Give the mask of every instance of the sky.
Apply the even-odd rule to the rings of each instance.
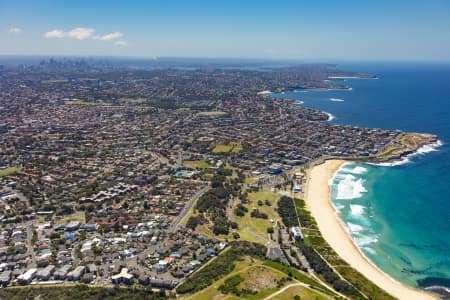
[[[313,0],[203,0],[161,0],[135,1],[99,0],[94,1],[82,0],[73,1],[61,0],[0,0],[0,55],[41,55],[177,57],[253,58],[313,60],[318,61],[330,60],[397,61],[450,61],[450,0],[445,0],[372,0]]]

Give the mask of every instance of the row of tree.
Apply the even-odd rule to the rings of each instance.
[[[278,202],[278,212],[285,226],[288,227],[299,226],[298,220],[297,217],[296,208],[295,206],[292,198],[287,196],[282,196]]]
[[[352,299],[367,299],[362,295],[352,286],[347,282],[341,279],[328,264],[313,248],[306,245],[302,242],[297,242],[297,246],[301,251],[306,258],[313,269],[317,273],[323,276],[326,281],[332,285],[335,290],[342,293],[346,295],[352,296]]]

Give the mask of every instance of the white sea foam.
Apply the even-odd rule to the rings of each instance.
[[[295,104],[299,105],[304,104],[304,101],[298,100],[297,101],[296,99]]]
[[[448,293],[450,293],[450,288],[440,285],[435,285],[427,287],[426,287],[423,289],[431,291],[440,290],[438,289],[444,290]]]
[[[359,76],[328,76],[328,79],[361,79],[361,77]]]
[[[336,118],[335,117],[335,116],[330,113],[326,112],[323,112],[328,115],[328,120],[326,121],[331,121]]]
[[[376,255],[377,254],[376,251],[369,247],[362,247],[360,248],[367,252],[373,255]]]
[[[337,187],[337,194],[336,199],[356,199],[362,197],[363,193],[367,192],[364,186],[365,179],[358,178],[350,174],[346,174],[343,179],[338,182]],[[342,178],[341,176],[336,176],[336,180]]]
[[[335,98],[329,98],[330,101],[337,102],[344,102],[344,100],[343,99]]]
[[[340,211],[345,208],[345,206],[341,204],[334,204],[335,209],[339,211]]]
[[[350,206],[351,214],[355,216],[359,216],[363,214],[365,209],[365,207],[361,205],[353,204],[351,205]]]
[[[402,165],[406,164],[411,162],[410,158],[412,158],[419,155],[422,155],[439,150],[437,148],[441,147],[443,144],[443,142],[439,140],[437,142],[420,147],[417,151],[413,153],[408,155],[402,159],[398,161],[383,163],[367,163],[369,164],[379,166],[385,166],[390,167]]]
[[[346,88],[329,88],[325,90],[327,91],[348,91],[353,89],[350,87]]]
[[[368,172],[368,169],[360,166],[357,166],[353,169],[349,170],[349,173],[361,175],[362,174],[364,174]]]
[[[361,226],[360,225],[349,222],[346,222],[348,230],[352,233],[356,233],[362,231],[364,228]]]
[[[325,90],[327,91],[352,91],[353,89],[352,87],[348,87],[346,88],[329,88]]]
[[[379,239],[375,236],[363,236],[359,237],[355,237],[354,240],[356,244],[360,247],[363,247],[377,242],[378,240]]]
[[[415,155],[425,154],[431,152],[438,151],[437,148],[443,145],[442,141],[438,140],[436,143],[425,145],[421,147],[413,154],[411,155],[417,154]]]
[[[391,167],[402,165],[409,163],[411,161],[406,157],[401,160],[396,161],[392,162],[378,163],[367,163],[370,165],[380,166]]]

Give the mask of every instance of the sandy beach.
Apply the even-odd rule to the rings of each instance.
[[[440,299],[432,294],[406,286],[396,281],[383,272],[370,262],[355,245],[336,214],[335,210],[331,203],[329,181],[340,167],[345,161],[339,160],[329,160],[322,164],[314,167],[308,171],[305,195],[306,204],[315,218],[319,228],[323,236],[340,257],[373,282],[390,294],[399,299],[414,300]]]

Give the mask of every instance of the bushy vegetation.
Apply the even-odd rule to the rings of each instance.
[[[248,213],[248,209],[245,206],[240,203],[238,204],[237,205],[234,211],[234,212],[236,216],[240,216],[240,217],[244,216],[247,211]]]
[[[259,209],[253,209],[250,215],[251,217],[255,218],[268,219],[268,215],[265,213],[260,212]]]
[[[278,202],[278,212],[285,226],[288,227],[298,226],[299,225],[296,213],[296,209],[292,198],[286,196],[282,196]]]
[[[306,246],[303,242],[298,242],[297,245],[307,259],[314,271],[319,274],[323,276],[325,280],[333,286],[333,288],[339,292],[349,295],[355,296],[359,299],[366,299],[350,285],[345,281],[340,278],[321,257],[321,256],[316,253],[312,247]]]
[[[191,216],[190,216],[186,224],[186,227],[191,229],[194,230],[195,230],[198,225],[201,225],[206,223],[207,222],[206,218],[203,215],[199,214],[201,215]]]
[[[86,300],[108,299],[117,300],[145,300],[165,299],[163,293],[154,293],[149,289],[127,288],[119,288],[91,287],[81,284],[71,286],[41,286],[25,287],[0,289],[0,298],[3,299],[13,300],[34,299],[47,299],[70,300],[77,300],[81,299]]]
[[[177,293],[183,294],[186,293],[193,293],[201,290],[212,284],[215,281],[223,277],[232,272],[236,261],[242,256],[248,255],[260,258],[264,257],[267,250],[264,246],[258,244],[245,241],[233,241],[229,250],[225,251],[203,268],[194,273],[183,282],[177,289]]]
[[[226,177],[233,175],[232,174],[232,170],[223,168],[219,168],[212,178],[211,183],[212,188],[198,200],[195,209],[201,214],[206,215],[213,224],[212,230],[215,235],[223,234],[224,235],[228,235],[230,227],[235,228],[234,224],[228,220],[226,213],[226,207],[230,198],[231,197],[235,197],[239,194],[240,188],[238,184],[240,181],[239,177],[231,180]],[[197,226],[200,219],[193,219],[190,224],[192,226]]]
[[[214,187],[208,191],[208,192],[201,196],[197,202],[196,207],[197,210],[202,213],[206,212],[212,208],[216,207],[220,208],[225,207],[226,204],[231,191],[226,189],[222,186],[218,187]]]
[[[226,279],[222,285],[218,288],[220,292],[222,292],[224,294],[232,293],[236,295],[240,295],[241,293],[241,291],[237,288],[240,283],[244,281],[244,277],[243,279],[239,274],[237,275],[236,275]]]
[[[213,224],[213,230],[214,234],[228,234],[229,230],[230,224],[226,215],[226,206],[228,202],[230,196],[233,192],[233,187],[228,184],[224,184],[226,180],[225,176],[218,175],[216,174],[212,180],[212,188],[206,193],[197,201],[196,208],[200,213],[207,213],[209,217]]]

